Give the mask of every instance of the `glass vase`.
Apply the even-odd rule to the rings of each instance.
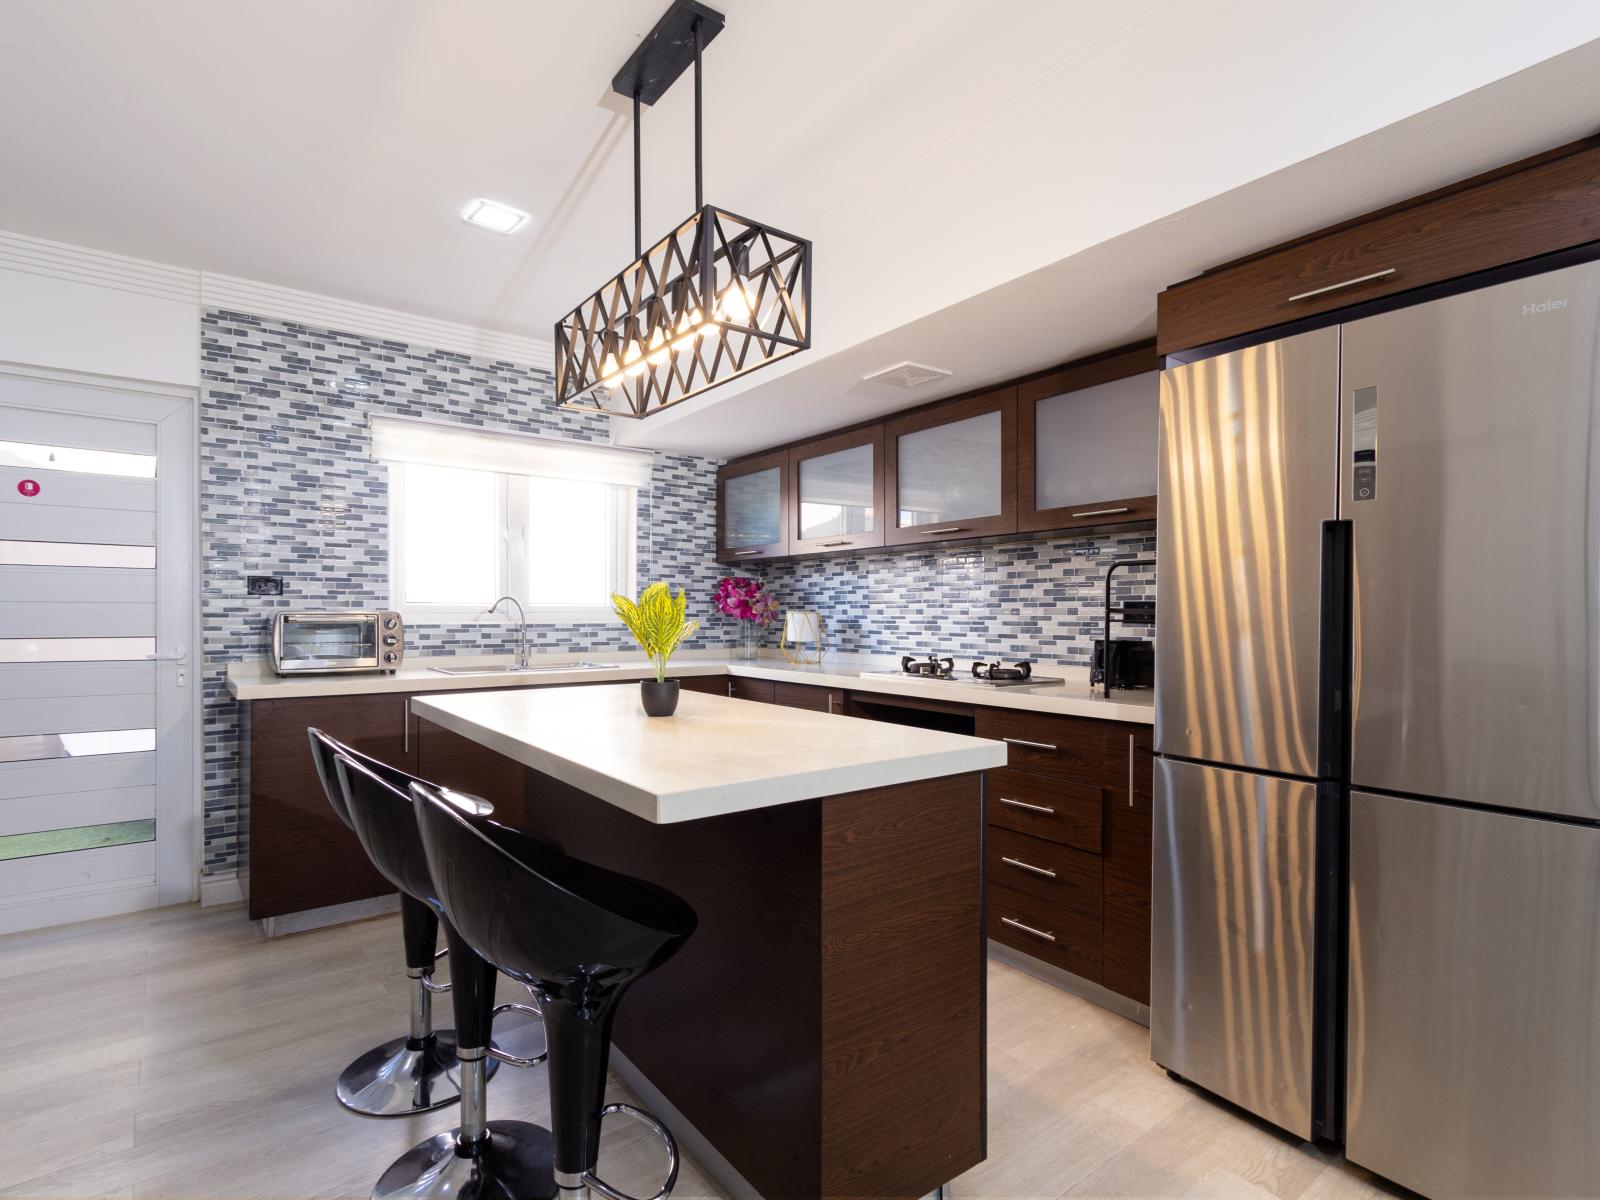
[[[752,661],[759,657],[761,634],[761,628],[759,622],[748,620],[740,621],[740,632],[738,646],[738,657],[744,661]]]

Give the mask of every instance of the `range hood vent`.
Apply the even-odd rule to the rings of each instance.
[[[864,377],[861,381],[907,389],[913,388],[953,375],[952,371],[909,361],[904,361]]]

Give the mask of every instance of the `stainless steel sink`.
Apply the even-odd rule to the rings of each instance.
[[[462,666],[432,666],[429,670],[451,676],[560,673],[585,670],[617,668],[621,664],[586,661],[570,664],[555,664],[520,667],[513,665],[497,665],[470,667]]]

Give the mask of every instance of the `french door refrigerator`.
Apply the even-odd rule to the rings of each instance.
[[[1168,371],[1163,387],[1163,515],[1160,535],[1152,1049],[1156,1061],[1288,1129],[1344,1138],[1349,1159],[1428,1196],[1600,1196],[1600,386],[1600,264],[1589,262],[1433,300]],[[1348,628],[1348,689],[1334,645]]]

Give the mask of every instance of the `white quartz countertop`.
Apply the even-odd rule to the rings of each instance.
[[[995,689],[972,683],[864,676],[861,671],[897,671],[899,660],[888,656],[830,655],[821,665],[793,665],[779,655],[746,661],[720,652],[683,652],[672,659],[669,673],[671,677],[732,676],[821,686],[852,691],[946,700],[959,703],[1153,725],[1153,690],[1116,690],[1108,700],[1089,687],[1087,670],[1046,666],[1035,669],[1037,674],[1063,678],[1063,685]],[[396,674],[275,675],[267,663],[236,663],[229,666],[226,685],[235,698],[246,701],[355,694],[470,691],[633,680],[654,677],[651,667],[639,655],[601,651],[580,655],[535,655],[534,666],[559,667],[581,660],[607,664],[593,668],[515,673],[452,675],[433,670],[438,666],[487,666],[507,663],[505,657],[467,656],[412,656]]]
[[[652,718],[643,713],[637,689],[597,686],[552,690],[534,688],[412,698],[411,707],[418,716],[652,822],[672,823],[999,767],[1006,763],[1007,747],[1001,742],[685,691],[672,718]]]

